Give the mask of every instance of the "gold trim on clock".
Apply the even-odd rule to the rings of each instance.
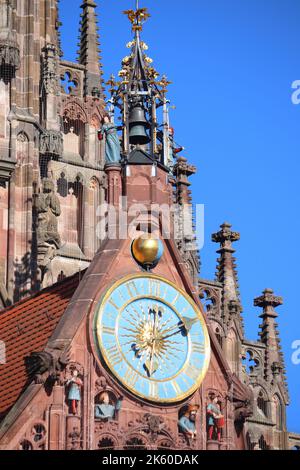
[[[106,291],[101,300],[96,312],[95,323],[95,332],[97,340],[97,346],[106,365],[116,379],[128,390],[134,395],[147,401],[158,403],[170,404],[180,402],[191,396],[200,386],[206,376],[210,361],[210,340],[206,323],[199,308],[192,298],[183,290],[167,279],[154,274],[149,274],[145,272],[140,274],[128,275],[117,281]],[[167,284],[181,294],[194,310],[201,324],[204,334],[204,343],[205,359],[201,373],[193,386],[187,392],[177,395],[176,398],[168,399],[164,399],[160,397],[153,398],[148,395],[141,393],[126,383],[126,382],[114,369],[114,367],[108,357],[106,350],[102,345],[101,330],[102,327],[99,320],[101,320],[104,313],[104,308],[107,304],[107,300],[117,288],[131,280],[139,279],[144,278],[156,280]],[[132,302],[139,299],[151,299],[160,301],[164,303],[172,309],[181,320],[182,316],[172,304],[163,298],[161,291],[160,296],[152,295],[145,293],[138,295],[133,295],[130,301],[126,302],[119,308],[115,307],[119,315],[124,310],[124,306],[128,305]],[[166,383],[172,381],[189,367],[189,363],[187,359],[183,367],[173,376],[165,380],[157,380],[149,378],[146,380],[151,383]],[[128,362],[123,353],[121,348],[118,347],[120,355],[127,364],[132,367]],[[190,356],[192,341],[188,336],[189,348],[188,358]],[[140,372],[132,368],[133,373],[145,378]],[[119,346],[119,338],[115,335],[118,346]]]

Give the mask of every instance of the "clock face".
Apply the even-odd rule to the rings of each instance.
[[[189,296],[167,280],[153,275],[142,274],[125,278],[117,282],[105,295],[97,310],[95,330],[97,343],[101,357],[112,374],[130,391],[140,397],[151,401],[165,403],[178,402],[191,395],[200,385],[207,371],[210,357],[210,344],[207,328],[201,313],[196,305]]]

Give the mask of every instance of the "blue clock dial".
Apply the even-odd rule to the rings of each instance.
[[[141,397],[152,401],[170,403],[181,400],[192,394],[199,386],[204,377],[208,367],[210,352],[208,332],[203,318],[198,308],[187,294],[168,281],[153,275],[139,275],[121,280],[109,290],[99,306],[96,318],[96,337],[101,357],[115,377],[133,393]]]

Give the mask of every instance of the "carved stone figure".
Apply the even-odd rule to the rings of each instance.
[[[58,226],[57,217],[59,217],[61,213],[60,203],[58,198],[54,192],[54,184],[49,178],[44,178],[42,184],[42,193],[36,195],[35,202],[35,207],[37,214],[37,237],[38,265],[41,272],[41,281],[50,267],[50,263],[61,245],[61,240],[58,231]]]
[[[55,45],[51,44],[47,44],[43,50],[45,55],[43,63],[43,83],[46,93],[51,93],[55,94],[58,93],[59,85],[58,64],[59,56],[58,51]]]
[[[15,41],[13,41],[8,38],[9,39],[0,42],[0,64],[4,64],[8,66],[10,66],[15,69],[18,69],[20,66],[20,52],[18,47]]]
[[[178,422],[179,429],[187,436],[193,439],[196,438],[197,433],[196,428],[196,418],[199,407],[198,405],[190,405],[187,409],[185,413],[181,416]]]
[[[61,213],[60,203],[58,198],[54,192],[54,184],[49,178],[43,178],[42,188],[43,192],[37,196],[36,202],[35,206],[38,214],[38,226],[37,233],[38,243],[46,243],[54,245],[59,249],[61,242],[58,230],[57,218]]]
[[[52,354],[44,351],[45,352],[34,352],[30,354],[30,356],[25,357],[25,361],[26,369],[28,376],[34,380],[38,384],[44,384],[49,378],[53,385],[58,379],[59,381],[60,374],[66,366],[66,358],[64,358],[59,355]]]
[[[69,404],[73,415],[77,415],[78,414],[79,404],[81,401],[81,389],[83,385],[83,381],[79,378],[77,369],[72,370],[72,376],[68,381],[67,379],[68,396],[67,394]]]
[[[44,155],[48,154],[52,155],[56,157],[61,157],[63,153],[63,137],[62,132],[58,131],[50,130],[46,130],[41,134],[40,139],[40,153]]]
[[[118,127],[113,124],[108,116],[104,116],[103,120],[102,127],[99,132],[99,139],[101,140],[106,136],[105,154],[106,158],[106,163],[119,163],[121,158],[121,152],[120,141],[117,132]]]
[[[146,426],[145,432],[150,434],[150,441],[152,442],[156,442],[159,436],[165,428],[165,424],[163,419],[161,416],[155,415],[148,413],[146,413],[141,420]]]
[[[95,418],[97,419],[106,420],[110,420],[115,418],[115,415],[121,408],[122,399],[117,400],[116,404],[111,403],[110,397],[108,392],[103,392],[100,396],[100,404],[96,404],[95,407]]]

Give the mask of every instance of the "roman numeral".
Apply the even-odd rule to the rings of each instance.
[[[134,297],[139,295],[139,293],[135,284],[134,281],[131,281],[127,283],[126,286],[127,289],[130,297]]]
[[[185,374],[194,381],[198,380],[199,376],[199,371],[191,364],[187,366],[184,371]]]
[[[166,284],[163,295],[162,296],[161,295],[162,299],[166,299],[166,298],[168,291],[169,286],[167,285]]]
[[[119,308],[114,302],[111,298],[109,301],[109,304],[113,307],[114,307],[118,312]]]
[[[134,388],[139,378],[139,374],[132,369],[127,369],[127,370],[123,378],[127,385]]]
[[[159,398],[158,391],[158,384],[155,382],[150,382],[149,385],[149,396],[154,399],[155,399]]]
[[[177,293],[174,299],[171,304],[172,305],[174,306],[177,302],[180,297],[180,293]]]
[[[160,282],[156,280],[150,279],[149,282],[149,294],[152,296],[159,297],[160,293]]]
[[[106,327],[102,327],[102,333],[111,335],[115,335],[115,330],[114,328]]]
[[[108,358],[112,366],[114,367],[118,364],[122,362],[123,360],[122,356],[117,346],[113,346],[109,348],[108,347],[107,352]]]
[[[179,395],[183,392],[182,391],[179,385],[176,381],[172,381],[171,384],[175,391],[177,395]]]
[[[203,343],[195,342],[194,342],[192,346],[192,352],[195,353],[205,354],[205,345]]]

